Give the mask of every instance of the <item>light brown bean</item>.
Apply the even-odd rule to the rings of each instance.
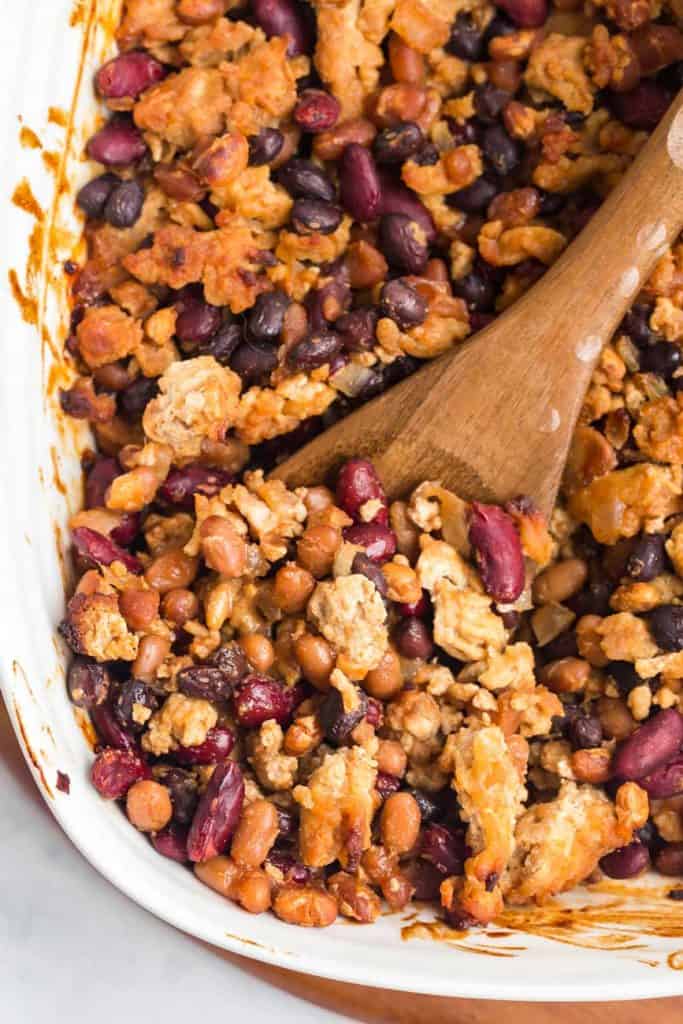
[[[149,565],[145,573],[145,578],[151,587],[163,595],[172,590],[179,588],[188,588],[195,578],[199,567],[199,560],[184,553],[182,548],[172,548],[157,556]]]
[[[372,122],[364,118],[357,118],[340,123],[329,130],[316,135],[313,144],[313,154],[324,162],[338,159],[347,145],[354,143],[366,146],[371,144],[376,134],[376,128]]]
[[[239,867],[232,859],[226,856],[218,856],[194,865],[194,872],[199,879],[215,891],[227,898],[233,898],[233,888],[239,873]]]
[[[173,809],[168,789],[159,783],[152,780],[142,780],[133,784],[128,791],[126,798],[126,811],[128,818],[135,827],[144,832],[156,832],[164,828],[172,817]]]
[[[202,522],[200,530],[202,553],[207,566],[221,575],[232,579],[239,578],[246,571],[247,555],[247,548],[244,540],[227,519],[219,516],[210,516]]]
[[[310,572],[293,562],[289,562],[282,566],[275,575],[273,593],[276,605],[286,614],[297,614],[303,611],[315,587],[315,579]]]
[[[400,743],[395,740],[380,739],[376,756],[378,771],[396,776],[400,778],[404,776],[407,766],[407,755]]]
[[[335,921],[337,916],[337,904],[333,897],[323,890],[311,886],[290,884],[284,886],[277,892],[273,904],[273,910],[280,919],[288,923],[304,927],[327,927]]]
[[[119,609],[130,629],[137,631],[146,629],[158,615],[160,600],[159,592],[153,590],[129,589],[122,592],[119,597]]]
[[[279,831],[278,815],[275,807],[269,800],[259,799],[247,805],[244,809],[231,846],[231,856],[236,863],[249,867],[258,867],[263,863],[274,843]]]
[[[636,722],[625,702],[619,698],[601,696],[597,705],[598,716],[600,720],[604,734],[608,739],[623,740],[631,734],[636,727]]]
[[[544,604],[552,602],[561,603],[578,593],[586,582],[588,571],[587,563],[581,558],[570,558],[556,563],[543,571],[535,578],[532,589],[534,602],[538,604]]]
[[[391,72],[396,82],[416,84],[422,84],[425,78],[425,63],[423,55],[405,43],[401,37],[392,32],[389,37],[388,49]]]
[[[251,869],[238,877],[234,887],[234,897],[243,909],[253,914],[260,914],[269,909],[271,904],[271,880],[264,871],[257,869]]]
[[[329,688],[329,680],[335,661],[334,655],[330,646],[323,637],[307,633],[305,633],[295,639],[293,647],[295,657],[305,678],[317,689],[324,692]]]
[[[590,783],[596,785],[606,782],[610,777],[611,751],[606,748],[594,748],[592,749],[581,749],[573,752],[571,756],[571,766],[575,776],[578,781]]]
[[[170,641],[166,638],[149,634],[140,639],[137,655],[132,666],[132,673],[134,678],[149,682],[155,679],[159,668],[170,651]]]
[[[421,821],[420,808],[411,793],[399,792],[389,796],[383,805],[380,817],[380,832],[383,844],[389,851],[396,853],[405,853],[414,846],[418,839]]]
[[[330,574],[336,553],[341,542],[341,532],[334,527],[323,525],[307,527],[297,544],[297,559],[300,565],[318,579]]]
[[[162,613],[164,617],[180,627],[187,621],[196,617],[199,610],[199,600],[193,592],[184,588],[177,588],[165,593],[162,602]]]
[[[364,689],[370,696],[382,700],[389,700],[399,693],[403,686],[403,680],[399,656],[393,648],[389,647],[383,655],[378,665],[367,674],[362,684]]]
[[[258,672],[267,672],[273,664],[275,657],[275,652],[272,644],[269,638],[261,634],[256,633],[252,633],[244,636],[240,637],[239,642],[250,665]]]
[[[552,691],[556,693],[575,693],[583,691],[587,684],[591,670],[590,664],[585,660],[574,657],[567,657],[549,663],[544,666],[540,674],[541,681]]]

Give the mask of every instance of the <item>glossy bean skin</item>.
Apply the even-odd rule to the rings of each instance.
[[[189,860],[196,863],[205,861],[222,853],[227,846],[239,822],[244,795],[244,783],[239,766],[234,762],[228,762],[217,766],[201,798],[190,828],[187,847]]]
[[[615,753],[613,761],[613,771],[617,777],[627,780],[637,780],[648,775],[665,764],[677,754],[683,743],[683,716],[676,710],[671,708],[660,712],[639,728],[620,744]]]

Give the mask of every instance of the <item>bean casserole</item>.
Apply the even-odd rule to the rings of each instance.
[[[79,191],[89,255],[73,273],[73,329],[65,344],[76,378],[60,395],[64,413],[90,422],[97,447],[84,453],[85,504],[70,522],[78,581],[60,631],[74,654],[68,674],[69,697],[89,713],[99,739],[91,779],[104,799],[117,800],[159,853],[192,868],[199,879],[254,914],[270,910],[290,924],[324,927],[341,915],[366,924],[417,899],[431,901],[454,928],[493,922],[506,904],[539,904],[591,877],[633,878],[651,865],[671,881],[670,897],[683,897],[683,244],[666,252],[601,358],[581,411],[559,501],[548,524],[524,495],[497,506],[466,502],[433,480],[391,503],[371,463],[359,458],[343,464],[336,479],[293,490],[267,476],[272,465],[327,425],[483,327],[533,284],[583,226],[638,152],[683,81],[683,10],[677,0],[508,0],[249,0],[127,0],[118,31],[120,54],[97,71],[95,86],[109,117],[87,144],[87,155],[105,168]]]

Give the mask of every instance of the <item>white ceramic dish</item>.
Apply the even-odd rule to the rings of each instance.
[[[131,898],[179,928],[234,952],[297,970],[363,984],[446,995],[510,1000],[587,1000],[640,998],[683,994],[683,907],[663,899],[647,912],[642,901],[629,903],[621,917],[600,913],[590,927],[565,930],[566,919],[536,918],[535,935],[496,927],[453,944],[401,937],[401,919],[386,916],[368,930],[343,923],[316,933],[286,926],[269,915],[252,917],[202,886],[183,868],[158,856],[115,806],[100,799],[87,778],[92,755],[64,692],[61,648],[54,630],[63,610],[63,581],[57,539],[80,488],[76,437],[55,418],[45,390],[60,372],[49,345],[41,342],[35,326],[24,322],[8,286],[7,269],[25,266],[28,234],[36,224],[6,198],[25,174],[42,208],[49,208],[55,185],[41,150],[19,145],[17,115],[58,155],[64,152],[65,131],[54,111],[48,127],[47,108],[70,109],[84,32],[88,32],[87,59],[76,104],[76,123],[92,126],[95,107],[89,84],[92,69],[108,43],[105,27],[116,13],[116,0],[80,0],[78,25],[69,27],[72,0],[35,0],[31,5],[14,5],[0,45],[1,94],[7,106],[3,117],[1,235],[4,240],[2,370],[0,377],[1,466],[0,491],[0,655],[2,690],[18,737],[40,790],[63,827],[93,865]],[[50,231],[43,231],[44,270],[34,264],[31,283],[46,336],[62,337],[59,262],[71,253],[72,235],[51,236],[58,250],[50,252]],[[83,136],[76,133],[66,171],[67,180],[88,174],[77,158]],[[63,227],[72,219],[69,195],[52,209]],[[67,773],[72,784],[69,796],[56,789],[57,771]],[[585,905],[591,898],[581,891],[573,906]]]

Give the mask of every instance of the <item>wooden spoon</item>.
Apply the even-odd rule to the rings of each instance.
[[[467,500],[504,501],[522,493],[531,496],[543,511],[549,512],[555,499],[571,438],[590,378],[601,351],[649,275],[655,263],[683,227],[683,90],[633,165],[566,252],[530,291],[491,325],[331,427],[275,469],[273,475],[293,486],[322,480],[347,457],[358,456],[372,458],[391,499],[404,494],[424,479],[439,480]]]

